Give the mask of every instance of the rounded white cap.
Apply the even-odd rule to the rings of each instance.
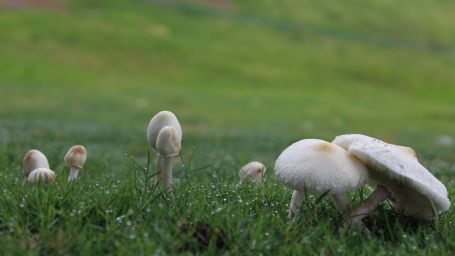
[[[170,126],[164,126],[160,131],[156,140],[156,149],[158,153],[164,157],[169,157],[176,156],[179,152],[181,149],[181,135],[180,138],[177,134],[177,130],[174,127]]]
[[[172,112],[168,111],[162,111],[153,116],[149,123],[147,131],[147,137],[148,141],[153,148],[157,150],[157,139],[160,132],[164,127],[169,126],[173,127],[175,129],[175,133],[174,133],[176,141],[181,142],[182,138],[182,130],[179,122],[176,116]]]
[[[85,147],[81,145],[75,145],[70,148],[66,154],[64,158],[65,164],[70,167],[75,167],[77,168],[82,169],[86,161],[87,155],[87,151]]]
[[[264,176],[266,171],[266,167],[260,162],[256,161],[253,161],[248,163],[241,168],[239,172],[239,176],[242,182],[243,181],[249,181],[255,183],[262,183],[263,177]]]
[[[368,174],[364,165],[359,161],[348,154],[346,150],[334,144],[322,140],[314,139],[304,139],[293,144],[283,151],[276,161],[275,166],[276,177],[285,184],[295,190],[312,192],[313,193],[322,194],[328,191],[332,194],[342,193],[352,191],[364,185],[368,179]]]
[[[50,169],[48,161],[46,157],[43,153],[38,150],[34,149],[28,151],[25,155],[23,159],[23,168],[24,174],[27,178],[28,177],[32,171],[38,168],[45,168]]]

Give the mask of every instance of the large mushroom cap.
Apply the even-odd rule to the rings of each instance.
[[[300,191],[307,191],[315,193],[322,194],[329,191],[333,194],[349,192],[354,190],[364,185],[369,177],[366,169],[362,163],[350,155],[341,147],[325,141],[316,139],[304,139],[293,144],[283,151],[276,161],[275,166],[275,172],[278,179],[285,184],[294,189]]]
[[[45,168],[50,169],[48,161],[46,157],[43,153],[38,150],[34,149],[28,151],[25,155],[23,159],[23,166],[24,174],[27,178],[28,177],[32,171],[38,168]]]
[[[179,122],[176,116],[172,112],[168,111],[162,111],[158,113],[150,120],[147,131],[147,137],[148,141],[153,148],[157,150],[157,141],[158,135],[162,129],[167,126],[172,126],[175,130],[175,137],[177,141],[182,141],[182,130]]]
[[[82,169],[84,164],[85,164],[87,156],[87,151],[85,147],[81,145],[75,145],[70,148],[64,158],[65,164],[70,167],[74,167]]]
[[[256,183],[261,183],[264,175],[266,171],[266,167],[261,162],[255,161],[253,161],[248,163],[241,168],[239,172],[239,176],[242,182],[243,181],[250,181]]]
[[[54,182],[55,180],[55,173],[51,170],[47,168],[38,168],[34,170],[33,170],[28,177],[27,180],[29,183],[33,183],[38,181],[41,180],[45,182]]]
[[[437,179],[424,167],[420,164],[415,155],[415,151],[410,148],[386,143],[382,141],[368,136],[357,134],[351,135],[344,135],[336,137],[333,143],[341,146],[350,152],[349,153],[358,158],[367,165],[370,178],[370,186],[375,187],[379,184],[385,187],[391,194],[392,198],[399,210],[403,210],[403,214],[425,219],[431,219],[433,215],[433,207],[436,212],[443,212],[449,209],[450,205],[450,201],[447,197],[448,193],[444,185]]]

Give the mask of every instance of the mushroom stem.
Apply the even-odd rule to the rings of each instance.
[[[291,219],[298,218],[300,214],[300,210],[304,197],[303,198],[303,193],[297,190],[294,190],[292,196],[290,204],[290,206],[288,214],[288,218]]]
[[[338,194],[333,194],[332,196],[339,211],[344,215],[346,215],[348,211],[349,213],[350,208],[345,194],[341,193],[336,193]]]
[[[157,154],[155,161],[155,172],[162,172],[163,158],[160,154]]]
[[[161,160],[162,166],[162,179],[164,187],[167,191],[172,185],[172,159],[173,158],[169,157],[168,158],[162,157],[162,162]]]
[[[80,170],[80,168],[72,166],[71,168],[70,166],[70,172],[69,174],[68,181],[73,181],[77,180],[78,174]]]
[[[382,186],[378,185],[372,194],[365,200],[363,202],[360,206],[352,211],[351,215],[353,224],[357,225],[361,224],[362,219],[376,209],[379,204],[388,198],[389,194],[388,190]]]

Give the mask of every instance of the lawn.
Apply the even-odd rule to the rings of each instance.
[[[292,191],[275,180],[273,168],[277,155],[291,143],[304,138],[332,139],[340,133],[364,133],[390,142],[415,147],[421,162],[446,184],[451,199],[455,194],[455,36],[452,15],[455,5],[452,1],[344,1],[339,3],[320,1],[221,0],[153,1],[85,1],[66,1],[54,8],[0,8],[0,254],[82,254],[132,254],[163,255],[167,254],[360,255],[385,254],[450,255],[455,253],[455,214],[451,209],[432,222],[423,222],[401,215],[386,204],[365,221],[373,233],[369,237],[351,229],[340,229],[343,220],[329,197],[308,196],[301,219],[290,223],[286,217]],[[179,117],[183,130],[183,149],[174,169],[175,190],[172,197],[166,196],[145,173],[155,173],[148,161],[155,154],[146,143],[145,129],[151,116],[163,109],[171,110]],[[58,178],[55,184],[26,185],[22,172],[22,156],[30,148],[38,148],[46,154]],[[63,159],[67,149],[73,144],[84,144],[90,153],[78,183],[68,184]],[[239,184],[238,169],[249,160],[261,160],[268,168],[263,186]],[[350,194],[350,202],[356,206],[370,191],[364,189]]]

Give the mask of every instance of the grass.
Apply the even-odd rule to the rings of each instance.
[[[0,247],[3,254],[220,254],[357,254],[362,255],[381,254],[450,255],[455,252],[454,214],[451,209],[433,222],[419,222],[395,212],[386,203],[366,222],[374,235],[366,237],[353,230],[338,230],[343,221],[330,198],[309,195],[298,221],[289,223],[286,218],[291,191],[274,179],[273,166],[277,155],[291,143],[302,138],[319,138],[330,140],[338,134],[359,132],[415,148],[421,161],[448,187],[450,199],[454,195],[455,147],[438,142],[445,137],[454,139],[455,60],[455,36],[451,27],[453,3],[446,1],[431,4],[426,1],[388,1],[377,3],[351,1],[327,4],[320,1],[234,1],[221,4],[201,0],[162,4],[145,1],[68,1],[66,10],[32,9],[0,9],[0,190]],[[186,165],[178,161],[174,170],[175,190],[171,198],[163,195],[152,179],[145,178],[148,157],[144,130],[152,115],[162,109],[170,109],[178,115],[184,130],[182,158]],[[38,148],[46,154],[57,175],[57,184],[26,185],[21,172],[21,158],[29,148]],[[72,144],[84,144],[89,152],[88,162],[77,184],[66,184],[68,170],[63,167],[63,156]],[[249,160],[261,160],[268,168],[264,186],[238,185],[237,170]],[[357,205],[369,192],[365,189],[349,195],[352,204]]]

